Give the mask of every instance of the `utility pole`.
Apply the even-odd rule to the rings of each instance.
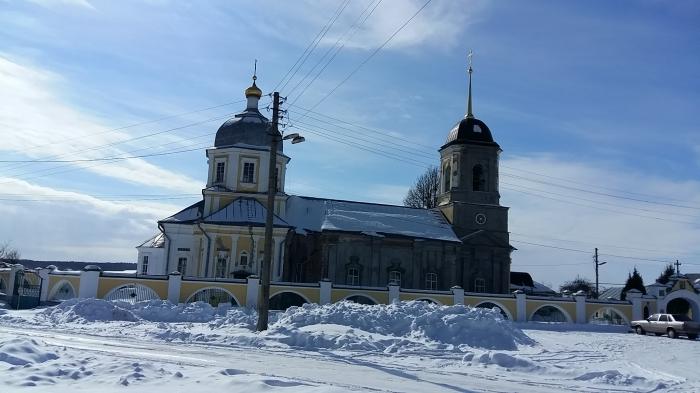
[[[595,282],[596,288],[595,299],[599,299],[599,266],[601,266],[607,263],[608,262],[599,262],[599,259],[598,248],[595,248],[594,260],[595,264]]]
[[[263,331],[268,329],[269,300],[271,275],[271,261],[273,250],[272,244],[273,230],[274,208],[275,198],[277,191],[276,169],[277,163],[277,148],[281,138],[278,129],[280,97],[278,92],[273,92],[273,111],[271,124],[268,132],[271,140],[270,149],[268,179],[267,210],[264,243],[264,255],[261,273],[261,290],[258,301],[258,312],[257,331]]]

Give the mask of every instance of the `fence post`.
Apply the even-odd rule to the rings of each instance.
[[[176,271],[169,274],[168,277],[168,291],[167,300],[174,304],[179,304],[182,277],[181,273]]]
[[[48,300],[49,280],[49,273],[54,269],[44,268],[40,268],[38,274],[41,280],[40,281],[41,288],[40,297],[40,302],[44,302]]]
[[[97,298],[97,294],[99,282],[99,280],[102,270],[99,266],[93,265],[88,265],[83,268],[80,274],[80,281],[78,295],[79,298]]]
[[[631,289],[626,292],[626,297],[632,304],[632,320],[638,320],[643,319],[642,294],[640,290],[635,289]],[[658,304],[660,304],[657,299]]]
[[[388,285],[389,304],[397,302],[401,301],[400,300],[400,286],[393,282]]]
[[[257,308],[259,289],[259,280],[258,276],[252,275],[247,278],[246,304],[247,307],[252,308]]]
[[[464,289],[459,286],[454,286],[450,288],[453,294],[453,304],[456,305],[464,305]]]
[[[584,324],[587,322],[586,307],[586,299],[587,295],[584,291],[580,290],[574,294],[574,296],[576,303],[576,310],[575,323],[580,324]]]
[[[15,283],[16,273],[21,270],[25,270],[24,269],[23,265],[19,264],[10,265],[10,274],[8,282],[8,286],[6,292],[6,299],[9,304],[11,299],[14,294]]]
[[[331,303],[332,282],[328,279],[323,279],[319,282],[320,288],[320,304],[322,305]]]
[[[516,299],[516,322],[527,322],[527,296],[525,292],[521,290],[514,291]]]

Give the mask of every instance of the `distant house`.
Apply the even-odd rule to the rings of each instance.
[[[526,272],[514,272],[510,271],[510,291],[520,290],[529,295],[542,296],[555,296],[557,293],[550,288],[533,280],[530,274]]]

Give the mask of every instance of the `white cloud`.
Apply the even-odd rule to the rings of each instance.
[[[563,160],[551,155],[533,155],[525,157],[514,157],[502,161],[501,176],[502,204],[510,206],[509,221],[512,239],[561,247],[590,251],[590,255],[512,242],[519,250],[514,253],[512,271],[532,271],[535,280],[551,282],[556,286],[578,274],[593,279],[592,249],[598,247],[601,253],[631,256],[647,259],[671,260],[680,259],[690,263],[700,263],[700,209],[689,209],[607,197],[506,176],[510,174],[580,189],[625,196],[631,198],[700,207],[700,181],[683,181],[654,177],[636,170],[618,167],[610,163],[592,163]],[[601,282],[624,283],[628,272],[636,265],[647,282],[653,282],[663,268],[663,263],[602,256],[610,262],[601,269]],[[700,267],[687,264],[685,271],[700,271]],[[576,184],[553,178],[574,180]],[[550,177],[537,176],[531,172],[544,174]],[[639,216],[656,217],[660,219],[644,218]],[[547,198],[562,199],[567,203]]]
[[[0,194],[0,215],[5,225],[0,225],[0,241],[8,241],[20,250],[24,258],[52,260],[110,261],[134,261],[136,254],[134,247],[157,232],[156,221],[180,210],[187,201],[182,200],[182,205],[178,205],[153,201],[110,201],[74,192],[67,192],[32,184],[16,179],[0,178],[4,185]],[[29,199],[34,201],[14,201],[14,199]],[[16,194],[31,195],[19,198]]]
[[[96,8],[87,0],[30,0],[30,2],[40,5],[47,8],[53,8],[70,6],[71,7],[77,7],[89,9],[93,10]]]
[[[0,149],[36,159],[60,155],[60,159],[86,159],[130,155],[129,147],[159,146],[180,139],[170,135],[160,135],[159,137],[140,140],[139,145],[129,144],[93,149],[93,147],[116,143],[134,137],[125,131],[105,132],[109,126],[71,106],[62,97],[61,90],[70,88],[59,75],[35,66],[16,61],[0,54],[0,124],[3,128],[4,141]],[[201,190],[202,182],[152,164],[142,159],[131,159],[112,163],[83,163],[55,164],[54,167],[80,167],[103,176],[131,183],[189,193]],[[22,178],[34,178],[35,166],[11,171],[16,176],[22,173]],[[161,151],[156,148],[145,153]],[[172,145],[165,149],[173,149]]]

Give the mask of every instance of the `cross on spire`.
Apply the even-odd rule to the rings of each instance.
[[[679,276],[680,276],[680,271],[679,269],[682,264],[683,263],[680,263],[677,259],[675,263],[676,269],[676,275]]]
[[[254,59],[254,74],[252,78],[254,82],[254,84],[257,79],[257,75],[256,77],[257,71],[257,59]]]
[[[469,68],[468,69],[469,78],[468,97],[467,114],[466,118],[473,118],[474,116],[472,112],[472,75],[473,71],[472,66],[472,61],[473,53],[471,49],[470,50],[467,57],[468,57]]]

